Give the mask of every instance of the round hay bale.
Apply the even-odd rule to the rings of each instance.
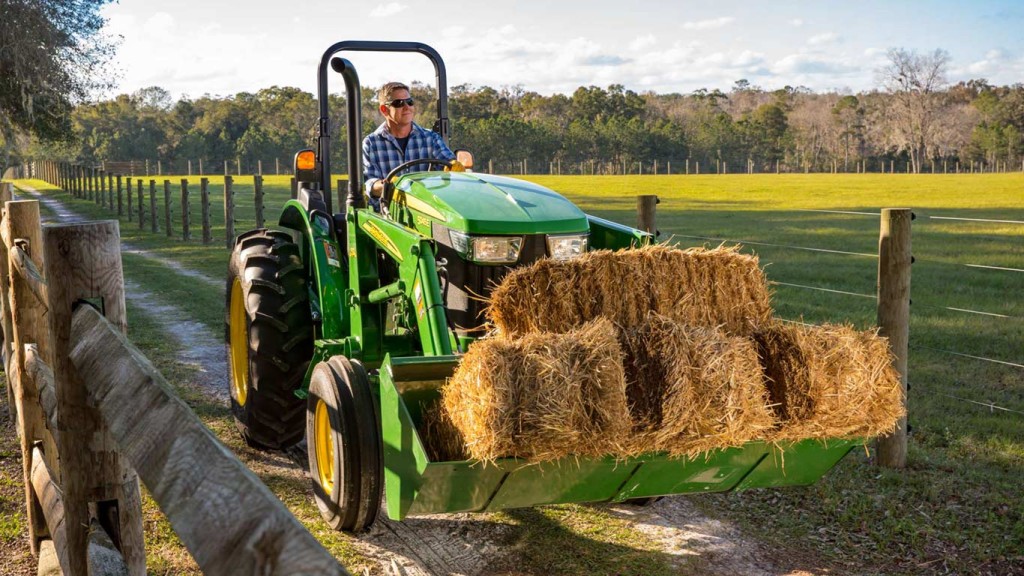
[[[627,392],[632,417],[634,441],[630,448],[633,453],[664,451],[676,456],[693,456],[714,449],[733,447],[764,437],[774,429],[776,422],[770,410],[762,372],[753,343],[746,338],[729,336],[717,329],[688,326],[670,318],[652,313],[636,328],[621,331],[625,357]]]
[[[900,378],[892,365],[892,358],[887,341],[872,331],[857,331],[852,326],[832,325],[809,326],[777,323],[755,332],[754,337],[765,372],[772,404],[782,424],[772,440],[782,440],[871,437],[891,433],[905,412]]]
[[[563,334],[533,332],[519,338],[498,337],[477,341],[465,355],[455,373],[442,389],[443,403],[455,426],[465,438],[466,448],[472,458],[483,460],[516,457],[537,461],[558,459],[569,455],[596,456],[619,453],[630,428],[622,363],[622,354],[614,328],[608,320],[600,319]]]
[[[771,316],[770,297],[766,279],[756,256],[741,254],[738,247],[698,248],[683,250],[665,245],[654,245],[637,249],[617,251],[598,250],[569,261],[542,260],[509,273],[491,294],[487,315],[501,332],[514,336],[535,332],[565,332],[596,318],[605,317],[620,326],[630,327],[640,325],[651,311],[692,326],[721,328],[731,335],[749,335],[756,327],[768,322]]]

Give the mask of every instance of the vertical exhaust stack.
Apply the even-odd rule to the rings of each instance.
[[[361,127],[361,114],[360,85],[357,72],[351,62],[344,58],[334,57],[330,63],[332,69],[342,75],[346,87],[347,115],[348,167],[348,185],[346,207],[361,208],[365,207],[365,200],[362,192],[360,131]],[[329,183],[330,177],[329,171],[323,176]],[[342,197],[339,189],[339,209]],[[328,158],[324,165],[329,166]]]
[[[430,60],[434,67],[437,81],[438,107],[438,116],[434,129],[448,144],[449,128],[447,97],[447,84],[445,66],[439,54],[430,46],[416,42],[362,41],[340,41],[327,49],[321,59],[318,69],[319,132],[317,153],[321,168],[319,187],[326,201],[330,206],[331,184],[330,155],[330,128],[328,98],[328,66],[343,76],[346,86],[348,127],[347,131],[349,175],[347,206],[365,207],[365,200],[362,193],[361,158],[361,117],[360,86],[355,69],[350,61],[332,56],[342,51],[379,52],[406,52],[422,54]]]

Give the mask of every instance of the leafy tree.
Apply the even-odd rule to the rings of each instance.
[[[115,47],[101,32],[105,20],[99,14],[100,8],[111,0],[0,0],[0,128],[3,147],[0,156],[0,172],[7,166],[18,133],[25,133],[46,141],[68,140],[73,136],[69,115],[72,107],[106,85],[103,73]]]

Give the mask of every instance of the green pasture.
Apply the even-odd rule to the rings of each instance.
[[[880,208],[905,207],[914,209],[909,381],[909,465],[904,471],[876,469],[864,453],[851,454],[825,479],[814,487],[693,497],[709,514],[725,516],[747,527],[749,533],[786,552],[777,561],[794,570],[830,569],[839,573],[1024,573],[1024,303],[1024,174],[978,175],[769,175],[683,176],[525,176],[562,193],[590,213],[635,226],[637,194],[657,194],[661,200],[657,219],[662,241],[688,246],[738,243],[759,256],[773,285],[775,309],[779,317],[811,323],[847,322],[866,329],[874,324]],[[199,177],[190,177],[192,241],[180,240],[180,176],[158,178],[159,234],[148,232],[148,177],[146,181],[146,230],[122,216],[121,229],[124,240],[218,279],[224,276],[228,254],[224,241],[223,177],[209,176],[214,241],[209,247],[201,245]],[[171,269],[126,253],[126,275],[219,332],[223,327],[222,290],[174,273]],[[254,226],[252,177],[235,177],[236,233]],[[265,176],[266,219],[270,225],[289,195],[289,177]],[[61,199],[72,209],[95,218],[110,218],[110,211],[35,180],[22,182]],[[562,557],[560,543],[524,535],[520,543],[523,558]],[[545,518],[564,527],[597,512],[588,507],[546,509]],[[165,237],[162,179],[172,181],[174,238]],[[556,573],[635,573],[582,561]]]

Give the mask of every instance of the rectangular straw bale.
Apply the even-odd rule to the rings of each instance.
[[[491,295],[488,316],[501,332],[512,336],[534,332],[565,332],[595,318],[604,317],[623,327],[638,326],[651,311],[692,326],[721,328],[731,335],[749,335],[755,327],[767,323],[771,317],[770,296],[765,276],[755,256],[740,253],[737,247],[679,249],[665,245],[655,245],[633,250],[612,251],[598,250],[569,261],[542,260],[509,273]]]
[[[630,447],[634,453],[664,451],[677,456],[694,456],[712,449],[739,446],[749,441],[763,438],[774,429],[776,422],[770,409],[763,375],[753,343],[748,338],[729,336],[717,329],[687,326],[670,318],[651,313],[644,323],[635,328],[622,331],[622,342],[625,355],[627,390],[633,424],[634,444]]]
[[[782,440],[871,437],[891,433],[904,412],[903,393],[899,376],[893,367],[888,341],[873,331],[857,331],[852,326],[838,325],[807,326],[777,323],[756,332],[754,336],[767,378],[771,399],[782,424],[772,439]]]
[[[597,456],[619,452],[630,428],[621,352],[614,328],[608,320],[601,319],[564,334],[532,333],[516,339],[499,337],[477,341],[464,356],[455,373],[442,389],[443,403],[455,426],[465,438],[467,451],[474,459],[489,460],[505,457],[518,457],[537,461],[555,459],[570,455]]]

